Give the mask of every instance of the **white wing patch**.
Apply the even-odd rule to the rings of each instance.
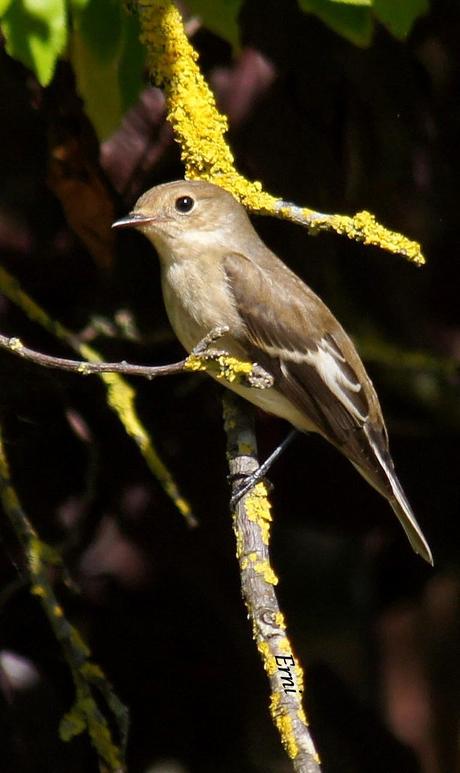
[[[369,413],[361,411],[357,404],[358,400],[353,400],[353,394],[357,394],[362,391],[362,386],[356,377],[350,377],[351,369],[346,363],[346,359],[336,347],[327,338],[323,338],[319,343],[316,350],[309,350],[303,351],[287,349],[275,346],[265,346],[267,353],[282,360],[300,363],[305,362],[314,367],[324,383],[346,409],[351,414],[360,422],[366,422]]]
[[[350,413],[363,422],[368,418],[368,414],[363,414],[357,407],[349,393],[359,393],[362,388],[361,384],[356,380],[352,380],[342,367],[341,364],[346,362],[345,358],[337,353],[329,344],[327,340],[323,339],[320,343],[316,351],[308,351],[304,359],[314,366],[323,380],[330,390],[347,409]]]

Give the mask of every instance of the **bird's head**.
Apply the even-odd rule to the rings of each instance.
[[[245,210],[230,193],[219,187],[206,182],[181,180],[157,186],[149,190],[138,199],[131,213],[113,223],[113,228],[124,228],[133,227],[140,231],[153,243],[163,260],[181,257],[181,253],[189,255],[223,249],[230,250],[241,249],[241,242],[248,230],[253,230]]]

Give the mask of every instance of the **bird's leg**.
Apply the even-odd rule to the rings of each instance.
[[[239,485],[238,489],[231,499],[230,504],[233,509],[243,496],[244,496],[258,483],[263,479],[273,464],[289,445],[297,434],[299,430],[292,429],[284,440],[274,450],[261,466],[251,475],[244,478]]]

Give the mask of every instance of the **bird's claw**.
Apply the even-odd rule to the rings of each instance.
[[[259,475],[259,470],[256,470],[251,476],[235,474],[227,477],[232,486],[235,490],[231,497],[230,502],[231,509],[233,510],[243,497],[247,495],[259,482],[264,482],[270,493],[273,489],[273,484],[266,478],[262,475]]]

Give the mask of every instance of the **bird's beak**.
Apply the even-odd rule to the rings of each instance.
[[[139,225],[144,225],[152,222],[156,219],[152,217],[141,213],[131,212],[126,216],[116,221],[112,224],[112,228],[124,228],[135,227]]]

